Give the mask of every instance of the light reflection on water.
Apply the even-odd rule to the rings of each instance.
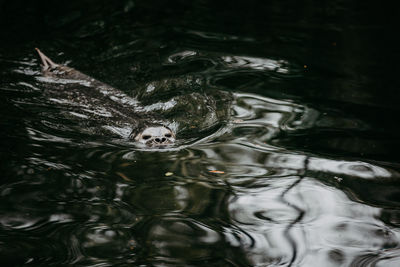
[[[81,110],[70,110],[71,103],[58,98],[48,99],[41,96],[46,79],[38,77],[37,63],[32,57],[23,59],[0,59],[0,64],[5,66],[0,91],[5,97],[2,115],[4,149],[2,155],[4,181],[0,185],[1,204],[0,209],[0,256],[4,262],[13,264],[107,266],[115,265],[206,266],[396,266],[399,261],[399,234],[398,189],[399,163],[374,158],[376,151],[384,151],[385,145],[375,125],[364,117],[342,112],[339,108],[325,109],[321,103],[292,98],[271,96],[262,79],[268,78],[279,84],[299,75],[299,67],[284,57],[251,56],[241,53],[207,51],[211,41],[219,46],[257,42],[254,38],[196,30],[187,30],[177,27],[174,31],[187,37],[184,44],[189,47],[159,48],[160,56],[148,66],[144,62],[132,63],[130,56],[148,48],[145,40],[129,40],[93,56],[101,63],[119,59],[122,66],[130,66],[143,75],[143,69],[152,73],[139,80],[134,93],[143,102],[143,106],[127,93],[120,94],[115,101],[140,107],[140,111],[166,113],[172,129],[186,131],[177,144],[165,149],[149,149],[137,147],[126,138],[130,132],[129,125],[112,121],[88,123],[94,115],[113,118],[102,106],[87,106]],[[198,104],[198,114],[187,105],[183,101]],[[111,76],[121,74],[104,63]],[[202,40],[207,44],[197,50],[195,44]],[[227,97],[227,101],[208,103],[214,99]],[[357,142],[347,141],[346,136],[352,136]],[[160,73],[160,77],[154,77],[154,69]],[[192,126],[199,126],[190,132]]]
[[[199,141],[187,143],[159,153],[154,150],[138,149],[116,139],[116,143],[91,140],[86,136],[87,143],[65,131],[43,118],[41,123],[26,122],[26,145],[30,148],[16,174],[22,181],[2,185],[1,194],[13,212],[1,218],[1,224],[17,251],[22,247],[14,240],[19,230],[36,237],[37,233],[56,233],[66,240],[63,245],[55,243],[48,255],[68,247],[67,261],[85,263],[90,256],[95,262],[119,262],[118,258],[131,258],[132,262],[145,262],[173,264],[188,262],[195,264],[206,261],[239,262],[252,265],[293,265],[308,266],[317,264],[349,266],[360,260],[380,261],[387,258],[369,253],[372,249],[388,253],[398,246],[399,232],[380,221],[382,208],[363,203],[352,192],[351,181],[357,179],[381,180],[389,183],[400,175],[394,170],[358,160],[326,158],[296,150],[291,150],[271,141],[285,134],[313,128],[320,120],[330,122],[315,109],[290,101],[279,100],[248,93],[235,93],[231,108],[233,113],[224,127]],[[35,84],[25,82],[19,84],[26,88],[37,88]],[[216,254],[217,250],[226,252],[221,260]],[[27,258],[37,260],[27,249]],[[46,209],[40,208],[40,203],[46,203]],[[31,107],[34,102],[26,103]]]

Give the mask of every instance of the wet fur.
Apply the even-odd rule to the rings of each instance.
[[[137,111],[141,108],[137,104],[136,99],[130,97],[109,85],[99,81],[70,67],[55,63],[36,48],[37,51],[42,61],[42,75],[50,79],[46,82],[50,83],[47,87],[44,93],[49,99],[53,99],[61,101],[69,101],[67,108],[74,112],[85,113],[91,120],[101,121],[107,125],[111,120],[114,124],[129,124],[131,128],[130,139],[133,139],[143,130],[148,127],[153,127],[162,125],[160,121],[153,115],[148,113]],[[97,109],[107,111],[110,116],[102,116],[93,112],[88,112],[88,110],[94,111]]]

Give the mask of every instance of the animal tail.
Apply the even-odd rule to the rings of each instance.
[[[55,68],[60,65],[55,63],[49,58],[45,55],[37,48],[35,48],[42,62],[42,65],[43,71],[50,69]]]

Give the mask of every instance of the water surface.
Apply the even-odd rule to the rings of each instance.
[[[126,1],[103,3],[88,1],[62,1],[55,6],[41,0],[36,4],[19,1],[1,3],[1,28],[8,36],[0,47],[1,202],[0,207],[0,261],[3,266],[333,266],[396,266],[400,264],[399,192],[400,178],[398,124],[398,83],[396,73],[398,51],[390,40],[390,20],[370,21],[375,16],[380,16],[384,9],[338,1],[309,4],[292,1],[281,3],[259,3],[253,0],[242,3],[196,1],[186,2]],[[85,118],[46,97],[45,91],[48,86],[41,73],[33,47],[39,47],[57,62],[66,64],[113,86],[140,102],[141,111],[157,112],[165,117],[180,138],[180,142],[169,149],[154,150],[137,148],[111,119],[107,125],[118,132],[97,131],[104,123],[85,123]]]

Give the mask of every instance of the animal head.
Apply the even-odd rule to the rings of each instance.
[[[131,134],[131,138],[138,142],[150,147],[163,146],[170,144],[173,144],[175,141],[175,135],[172,130],[167,127],[160,125],[152,125],[150,126],[144,127],[140,130],[138,132],[134,132]]]

